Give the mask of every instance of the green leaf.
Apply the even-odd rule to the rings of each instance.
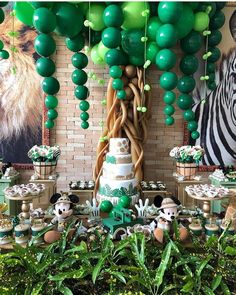
[[[224,251],[225,254],[232,256],[236,256],[236,248],[230,247],[232,246],[227,246]]]
[[[49,276],[49,279],[53,281],[63,281],[65,279],[79,279],[84,277],[91,273],[91,269],[89,268],[85,268],[81,267],[79,270],[75,270],[61,273],[53,276]]]
[[[195,282],[194,284],[194,280],[190,279],[182,288],[181,291],[184,293],[190,293],[193,289]]]
[[[199,278],[200,277],[203,270],[207,265],[208,263],[212,258],[213,257],[212,254],[209,254],[206,259],[204,259],[198,268],[196,272],[196,274]]]
[[[208,287],[204,285],[202,288],[202,291],[205,293],[203,294],[210,295],[215,295],[215,293]]]
[[[122,272],[107,270],[105,270],[105,272],[110,274],[117,278],[118,280],[125,284],[126,284],[126,280]]]
[[[39,295],[41,292],[43,286],[45,282],[40,282],[36,284],[32,291],[31,295]]]
[[[155,282],[157,285],[157,292],[163,281],[164,274],[167,268],[167,265],[169,261],[171,253],[172,248],[172,244],[169,242],[166,246],[162,254],[161,261],[161,262],[156,272],[155,281]]]
[[[217,289],[220,284],[222,280],[222,275],[216,275],[213,279],[212,283],[211,284],[211,289],[214,291]]]
[[[87,250],[87,244],[83,241],[81,241],[79,246],[76,246],[72,248],[65,251],[64,253],[65,255],[76,252],[87,252],[88,248]]]
[[[95,285],[96,280],[98,276],[101,271],[101,270],[104,265],[106,260],[109,255],[109,254],[106,255],[101,257],[96,265],[93,270],[92,275],[92,280]]]
[[[63,295],[73,295],[72,291],[67,287],[65,286],[61,286],[59,290]]]
[[[179,241],[180,236],[179,227],[178,223],[176,219],[175,218],[173,222],[172,225],[173,223],[174,234],[177,241]]]
[[[231,293],[227,285],[227,284],[222,281],[221,280],[220,286],[223,293],[223,295],[231,295]]]
[[[179,287],[176,285],[170,284],[172,285],[169,285],[165,287],[160,295],[161,295],[165,294],[171,290],[176,289]],[[168,294],[170,294],[169,292]]]

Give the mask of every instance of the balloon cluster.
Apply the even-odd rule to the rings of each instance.
[[[57,23],[55,14],[50,10],[46,7],[44,7],[42,2],[42,6],[37,8],[34,12],[33,17],[33,24],[36,29],[39,33],[35,40],[34,46],[36,51],[41,57],[37,60],[36,65],[36,70],[38,74],[44,78],[42,82],[42,89],[47,95],[45,98],[45,105],[48,109],[47,114],[47,121],[45,122],[45,126],[48,130],[54,127],[54,120],[58,117],[58,113],[55,109],[58,104],[58,99],[54,95],[59,91],[60,87],[59,81],[54,77],[51,76],[55,73],[56,67],[54,61],[49,56],[53,55],[56,49],[56,44],[50,33],[54,31]]]
[[[225,21],[225,16],[221,9],[225,6],[225,2],[217,2],[213,4],[215,4],[215,9],[211,11],[213,11],[211,19],[210,17],[209,30],[209,34],[207,34],[207,38],[206,42],[209,47],[207,48],[207,52],[205,56],[206,60],[206,72],[205,76],[207,79],[207,83],[206,81],[207,86],[210,90],[214,90],[216,88],[215,77],[215,71],[216,67],[215,64],[220,57],[221,55],[220,49],[216,46],[220,43],[222,39],[222,35],[219,29],[224,25]]]
[[[73,65],[76,69],[72,72],[71,78],[74,84],[77,85],[74,91],[75,97],[81,101],[79,106],[81,111],[83,112],[79,115],[82,121],[81,126],[83,129],[87,129],[89,127],[89,123],[87,122],[89,118],[89,115],[87,111],[89,108],[89,103],[85,100],[87,99],[89,95],[89,91],[87,87],[83,84],[86,84],[88,77],[87,73],[83,70],[88,64],[88,59],[86,55],[84,53],[80,52],[84,47],[85,43],[85,40],[83,35],[79,33],[75,36],[71,38],[69,37],[66,38],[66,44],[67,48],[73,52],[75,52],[71,59]]]
[[[0,39],[0,58],[3,59],[7,59],[9,58],[9,54],[8,51],[7,51],[2,48],[4,48],[4,44]],[[4,19],[5,19],[5,15],[3,10],[2,7],[4,7],[9,3],[7,2],[0,2],[0,24],[3,23]]]

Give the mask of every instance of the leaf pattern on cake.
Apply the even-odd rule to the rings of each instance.
[[[125,195],[128,196],[132,196],[137,194],[138,192],[137,187],[134,187],[133,184],[130,184],[128,188],[129,189],[127,189],[123,187],[112,190],[109,185],[106,184],[104,187],[99,187],[99,194],[109,197],[120,197]]]
[[[107,154],[106,159],[106,161],[107,163],[116,164],[116,158],[113,156],[108,156]]]

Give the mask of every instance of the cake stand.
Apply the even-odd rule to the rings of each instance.
[[[17,201],[22,201],[21,209],[22,211],[19,215],[25,219],[29,219],[30,217],[30,203],[32,203],[33,199],[36,198],[40,198],[43,194],[41,193],[37,195],[28,195],[24,197],[18,196],[18,197],[6,195],[5,196],[7,199]]]
[[[228,194],[220,197],[202,197],[196,195],[190,194],[188,194],[188,196],[194,199],[202,201],[203,203],[202,210],[203,208],[203,216],[207,218],[209,218],[211,213],[211,201],[222,200],[236,195],[234,194],[236,193],[232,192]]]

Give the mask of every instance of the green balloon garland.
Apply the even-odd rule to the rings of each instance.
[[[39,7],[34,11],[33,18],[33,22],[34,26],[39,33],[35,40],[34,46],[36,51],[41,57],[37,60],[36,65],[36,72],[45,79],[42,82],[42,89],[47,96],[45,98],[45,105],[48,110],[47,113],[47,119],[44,126],[48,129],[52,129],[54,126],[54,120],[58,117],[58,113],[55,109],[58,104],[58,99],[54,96],[60,89],[60,83],[56,78],[51,76],[55,73],[56,67],[54,61],[49,57],[55,52],[56,48],[56,44],[50,33],[54,31],[56,27],[56,17],[54,13],[46,7]]]
[[[9,52],[5,50],[4,49],[4,44],[0,39],[0,58],[3,59],[8,59],[9,57]],[[2,3],[0,8],[0,24],[4,22],[5,18],[5,15],[3,9],[1,7],[3,7],[7,5],[9,3],[7,2],[0,2]]]

